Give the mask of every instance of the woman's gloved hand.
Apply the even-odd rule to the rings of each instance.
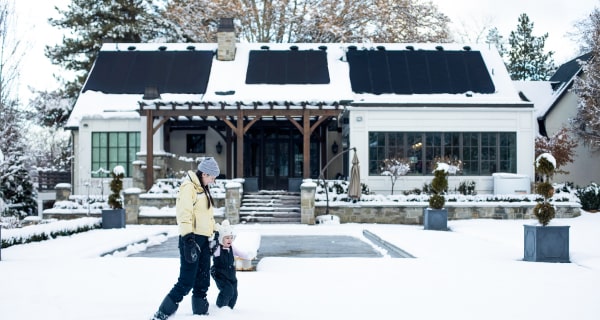
[[[184,258],[186,262],[191,263],[195,263],[198,259],[198,254],[199,254],[201,250],[200,248],[195,241],[193,232],[184,236],[183,237],[183,248]]]

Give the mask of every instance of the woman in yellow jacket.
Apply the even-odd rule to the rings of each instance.
[[[179,231],[180,271],[178,281],[164,299],[152,319],[157,320],[164,320],[174,314],[183,298],[192,290],[192,309],[194,314],[208,314],[209,305],[206,296],[210,283],[210,263],[209,238],[213,235],[215,223],[213,213],[214,203],[208,185],[213,183],[220,172],[217,162],[212,158],[206,158],[198,166],[198,172],[188,171],[187,177],[180,187],[176,205],[176,215]]]

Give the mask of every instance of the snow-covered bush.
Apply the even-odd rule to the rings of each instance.
[[[385,159],[381,168],[381,175],[390,177],[391,185],[391,193],[393,196],[394,188],[395,184],[398,178],[407,174],[410,170],[410,161],[406,159],[401,159],[394,158],[390,159]]]
[[[577,189],[576,194],[578,197],[583,210],[590,211],[595,211],[600,210],[600,184],[592,183],[585,188]]]
[[[28,226],[21,228],[6,229],[1,232],[1,247],[4,248],[14,245],[46,240],[55,238],[61,236],[68,236],[77,233],[88,231],[93,229],[100,228],[102,219],[98,218],[85,217],[71,220],[58,220],[50,223],[46,223]]]

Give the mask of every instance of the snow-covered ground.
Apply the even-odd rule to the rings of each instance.
[[[362,224],[320,225],[268,225],[252,224],[236,226],[236,232],[256,232],[262,235],[350,235],[367,241],[361,233],[366,229],[412,254],[416,259],[373,258],[266,258],[260,261],[256,272],[238,272],[240,296],[235,310],[217,309],[214,304],[218,291],[213,282],[209,291],[210,315],[206,318],[234,320],[309,319],[503,319],[589,319],[600,320],[600,214],[583,212],[582,216],[571,219],[554,219],[551,225],[570,225],[570,255],[572,264],[523,262],[523,224],[537,224],[534,220],[469,220],[449,221],[450,232],[423,230],[423,226]],[[128,320],[148,319],[177,279],[179,262],[177,258],[133,258],[126,255],[146,249],[147,244],[134,245],[119,253],[106,256],[102,254],[148,238],[151,246],[176,235],[176,226],[150,226],[128,225],[126,229],[97,230],[41,242],[12,246],[1,251],[0,272],[0,319],[13,320],[25,319]],[[171,319],[199,319],[192,312],[189,296],[183,300],[178,311]]]

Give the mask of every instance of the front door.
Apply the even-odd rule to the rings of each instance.
[[[270,190],[288,190],[288,179],[290,171],[290,156],[289,139],[283,139],[275,138],[273,139],[266,139],[264,147],[264,173],[263,188]]]

